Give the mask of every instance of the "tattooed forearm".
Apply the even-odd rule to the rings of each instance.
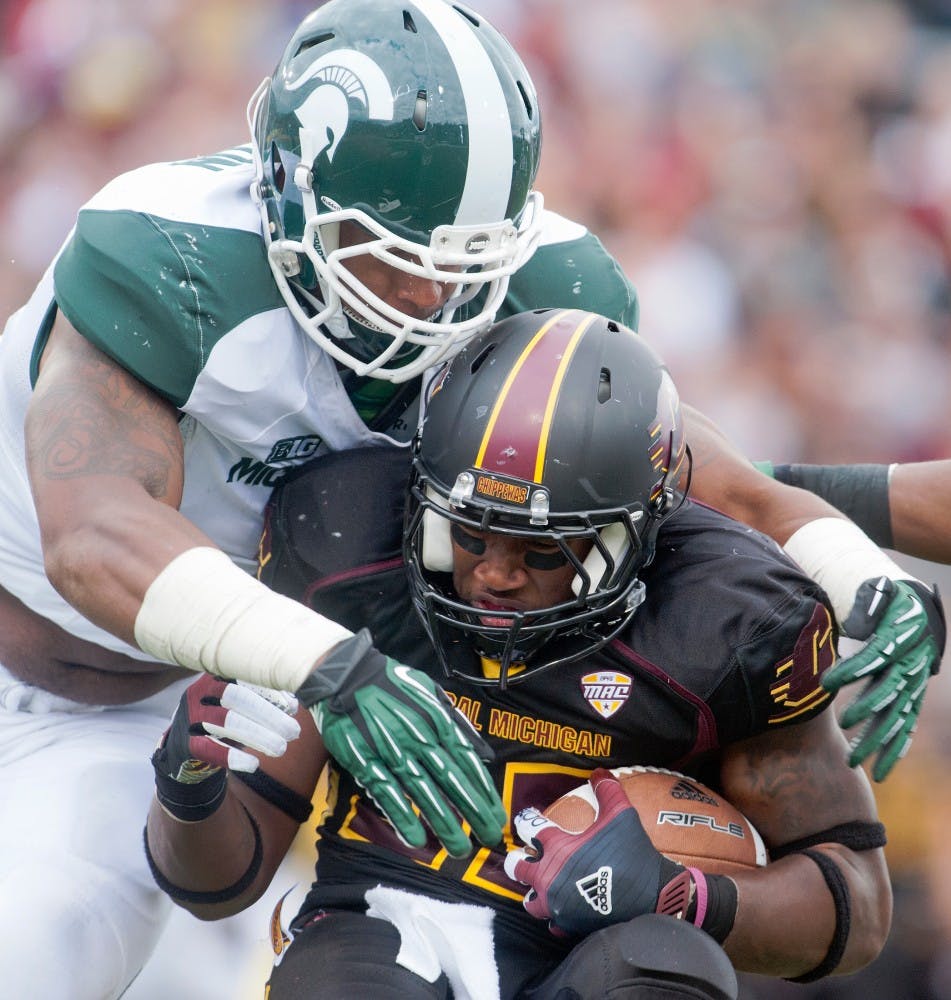
[[[868,818],[875,812],[864,775],[841,766],[847,754],[845,742],[830,709],[809,722],[776,730],[731,746],[725,754],[721,776],[725,795],[752,820],[768,844],[783,844],[842,823]]]
[[[28,457],[33,478],[59,479],[103,475],[134,478],[154,499],[172,500],[182,459],[182,444],[174,408],[126,372],[90,349],[64,378],[61,367],[57,378],[40,380],[30,408],[27,427]]]

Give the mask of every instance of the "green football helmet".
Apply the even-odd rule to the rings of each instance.
[[[536,93],[525,67],[508,42],[480,16],[444,0],[331,0],[300,23],[273,75],[262,83],[248,107],[258,176],[251,190],[261,209],[270,265],[287,305],[309,336],[341,363],[361,374],[402,383],[454,353],[495,318],[512,274],[532,255],[540,237],[542,198],[532,188],[539,160],[541,133]],[[448,287],[449,299],[435,315],[420,319],[379,296],[356,276],[355,259],[365,254],[408,275]],[[347,220],[358,224],[361,242],[341,247],[340,225]]]

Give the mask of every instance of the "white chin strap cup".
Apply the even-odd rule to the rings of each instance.
[[[449,520],[429,508],[423,512],[420,529],[422,536],[421,556],[424,568],[433,572],[450,573],[453,569],[453,560]],[[446,501],[427,486],[426,491],[427,498],[444,509],[449,509]]]

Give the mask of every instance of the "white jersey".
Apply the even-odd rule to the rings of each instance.
[[[0,445],[6,470],[0,489],[0,584],[71,633],[130,652],[76,613],[52,588],[46,579],[24,459],[23,418],[31,391],[31,365],[42,344],[36,341],[54,296],[67,318],[84,336],[181,409],[185,462],[183,513],[244,568],[253,568],[261,529],[261,516],[271,488],[285,469],[306,460],[322,447],[340,449],[371,443],[374,438],[349,399],[331,358],[299,331],[270,277],[260,233],[260,218],[247,192],[254,176],[249,150],[239,150],[220,158],[150,166],[115,179],[86,205],[55,269],[48,272],[28,304],[11,318],[0,340]]]
[[[144,167],[116,178],[83,206],[72,234],[28,303],[11,317],[0,341],[0,455],[5,471],[0,480],[0,584],[32,608],[75,635],[140,658],[144,655],[84,619],[56,593],[45,576],[36,516],[25,468],[23,422],[40,356],[58,307],[82,335],[180,410],[185,462],[183,513],[246,570],[254,570],[264,507],[272,489],[288,470],[321,452],[408,438],[414,428],[405,420],[381,424],[390,434],[369,430],[364,417],[386,411],[387,399],[403,387],[339,374],[333,360],[298,328],[273,281],[266,257],[259,214],[248,192],[255,175],[249,146],[213,156]],[[503,314],[544,306],[592,308],[635,326],[636,298],[614,262],[586,230],[549,212],[546,243],[513,281]]]

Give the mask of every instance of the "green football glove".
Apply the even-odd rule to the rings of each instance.
[[[840,661],[822,677],[823,686],[834,695],[845,685],[868,679],[864,689],[847,707],[839,722],[845,730],[864,722],[864,727],[851,742],[850,766],[858,766],[877,750],[877,757],[871,773],[875,781],[882,781],[909,749],[929,678],[938,671],[945,646],[946,626],[939,593],[917,581],[882,577],[866,581],[860,586],[853,609],[842,626],[843,635],[867,642],[856,654]]]
[[[329,754],[357,780],[387,817],[402,840],[412,847],[423,847],[428,835],[410,804],[414,803],[432,830],[453,857],[466,857],[473,847],[458,817],[467,820],[481,843],[492,846],[500,841],[507,816],[482,760],[491,760],[494,754],[461,713],[457,713],[440,687],[424,674],[388,658],[374,648],[367,629],[337,645],[295,694],[311,711]]]

